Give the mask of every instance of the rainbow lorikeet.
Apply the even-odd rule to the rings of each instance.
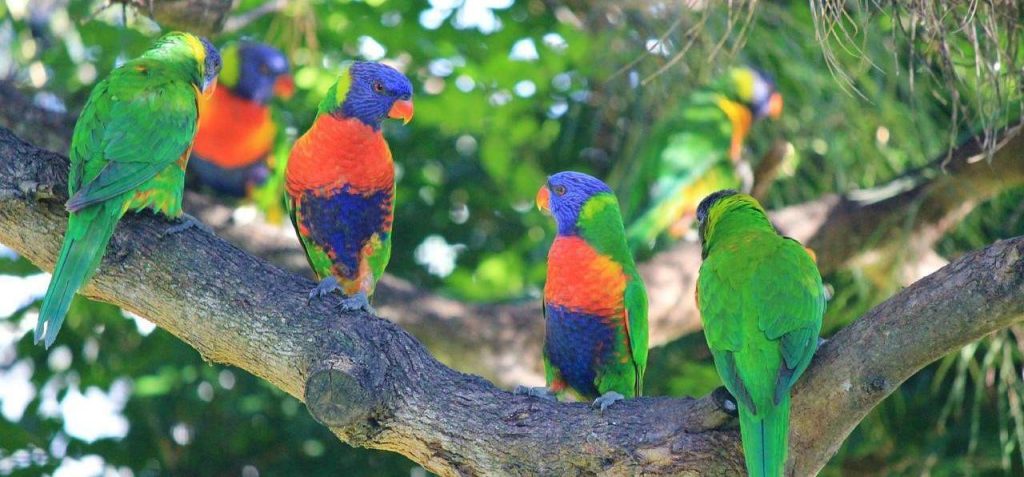
[[[641,395],[648,353],[647,293],[626,243],[618,201],[609,187],[596,178],[578,172],[563,172],[551,176],[537,194],[537,207],[552,214],[557,226],[557,234],[548,254],[548,273],[544,291],[544,308],[546,327],[544,353],[547,387],[534,390],[518,388],[519,393],[542,394],[571,390],[581,397],[593,400],[602,410],[616,401]]]
[[[219,77],[220,87],[207,99],[200,103],[200,118],[189,168],[190,182],[208,187],[217,193],[229,197],[241,198],[247,196],[253,188],[263,184],[271,174],[267,163],[278,132],[268,104],[273,97],[289,98],[294,93],[294,84],[290,74],[288,59],[280,50],[265,44],[248,41],[242,41],[222,47],[223,70]]]
[[[743,143],[754,121],[766,117],[779,117],[782,109],[782,98],[766,75],[752,68],[733,68],[724,78],[707,87],[692,94],[677,113],[668,117],[652,134],[640,158],[639,179],[641,186],[628,189],[636,192],[630,198],[631,211],[644,200],[644,191],[649,192],[646,209],[627,229],[627,238],[634,251],[648,250],[666,229],[672,237],[678,238],[685,234],[691,223],[700,199],[717,190],[741,187],[737,166],[742,157]]]
[[[313,270],[322,282],[310,292],[310,297],[323,296],[339,288],[348,296],[343,303],[343,308],[372,310],[369,302],[390,258],[395,175],[391,152],[381,130],[382,122],[387,118],[401,118],[407,123],[413,117],[412,85],[404,75],[386,65],[370,62],[356,62],[344,69],[319,106],[318,114],[311,127],[294,145],[286,169],[286,187],[292,220]]]
[[[176,32],[165,35],[139,57],[123,64],[95,86],[75,126],[70,151],[68,225],[58,260],[41,308],[35,333],[35,342],[44,341],[47,349],[53,344],[74,295],[98,266],[119,219],[129,210],[150,209],[176,219],[182,215],[182,194],[186,166],[197,125],[199,97],[214,90],[221,63],[217,50],[207,40],[185,33]],[[190,218],[167,231],[173,233],[195,224]]]
[[[788,445],[790,389],[808,366],[817,348],[826,298],[821,277],[812,258],[797,241],[780,235],[770,222],[760,204],[751,196],[724,189],[710,195],[700,203],[697,212],[702,248],[703,262],[699,271],[697,300],[708,345],[712,353],[717,371],[737,402],[746,464],[750,476],[774,477],[783,475]]]

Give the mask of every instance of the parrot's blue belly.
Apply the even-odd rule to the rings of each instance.
[[[377,233],[381,241],[386,240],[391,228],[392,195],[388,190],[367,194],[350,193],[347,186],[326,196],[321,196],[307,193],[301,197],[298,210],[299,219],[303,227],[309,231],[309,238],[330,254],[336,265],[340,264],[343,268],[346,276],[355,277],[359,271],[360,256],[364,245]]]
[[[615,348],[615,329],[607,325],[602,317],[574,311],[555,305],[546,305],[546,331],[545,352],[552,366],[558,369],[566,383],[584,397],[593,398],[599,395],[595,382],[597,368],[606,361]]]

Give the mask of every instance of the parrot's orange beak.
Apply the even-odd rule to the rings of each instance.
[[[776,92],[771,95],[769,101],[768,112],[768,116],[774,119],[778,119],[781,115],[783,108],[783,99],[780,93]]]
[[[536,196],[536,202],[537,208],[541,211],[545,213],[550,214],[550,193],[547,185],[543,185],[539,190]]]
[[[408,124],[412,120],[414,112],[414,107],[411,100],[396,100],[393,104],[388,114],[388,118],[398,119],[402,119],[404,124]]]
[[[202,95],[206,100],[212,97],[216,89],[218,82],[216,77],[202,90]]]
[[[273,86],[273,94],[276,96],[286,100],[291,98],[293,96],[295,89],[294,81],[292,76],[288,74],[283,74],[276,79]]]

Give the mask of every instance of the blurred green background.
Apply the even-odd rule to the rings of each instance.
[[[755,162],[776,139],[789,142],[780,177],[769,190],[765,206],[774,208],[879,185],[928,164],[965,139],[1020,120],[1020,37],[1004,26],[1021,13],[956,2],[914,10],[852,1],[834,25],[803,2],[740,2],[730,7],[714,2],[599,4],[529,0],[382,0],[342,2],[300,0],[213,39],[217,43],[244,36],[274,44],[289,54],[298,88],[295,97],[274,107],[293,136],[308,127],[323,92],[335,80],[338,64],[351,59],[387,60],[404,70],[416,86],[416,119],[408,126],[386,125],[399,172],[393,255],[389,271],[420,286],[471,302],[539,298],[552,224],[532,207],[533,195],[547,174],[571,168],[603,177],[630,165],[653,125],[689,93],[733,65],[750,63],[772,73],[786,102],[782,119],[756,125],[745,154]],[[302,404],[242,371],[205,363],[195,351],[164,332],[111,306],[76,298],[58,345],[48,353],[30,343],[38,302],[49,278],[8,249],[0,249],[0,475],[304,475],[426,475],[417,465],[395,454],[349,448],[312,420]],[[826,475],[1024,475],[1023,329],[1012,327],[924,369],[865,419],[822,474]],[[125,26],[120,5],[106,9],[104,0],[8,0],[0,5],[0,74],[42,107],[76,114],[94,84],[122,60],[139,54],[161,32],[155,22],[129,9]],[[647,394],[702,395],[719,384],[701,335],[694,334],[652,351]],[[940,242],[939,251],[947,259],[1024,232],[1024,189],[1015,188],[978,208]],[[862,270],[845,269],[824,278],[835,289],[824,327],[831,334],[889,296],[899,286],[868,280]],[[235,15],[263,6],[263,0],[241,0]],[[937,19],[931,34],[911,28],[922,19]]]

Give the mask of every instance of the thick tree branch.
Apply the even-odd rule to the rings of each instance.
[[[150,17],[166,29],[174,29],[187,31],[202,35],[211,35],[221,31],[235,2],[231,0],[114,0],[135,7],[138,12]]]
[[[455,372],[433,359],[415,339],[391,322],[369,315],[338,314],[336,296],[307,306],[304,295],[313,282],[279,269],[203,231],[191,230],[162,240],[159,236],[169,223],[149,214],[129,214],[123,221],[98,273],[83,290],[86,295],[118,305],[147,317],[198,350],[208,360],[238,366],[307,402],[313,415],[351,445],[398,451],[440,475],[514,474],[735,475],[742,469],[737,431],[712,396],[699,399],[643,398],[620,403],[602,415],[583,404],[557,404],[502,392],[480,378]],[[1024,319],[1024,238],[1015,238],[968,255],[895,296],[825,344],[794,392],[792,448],[793,475],[809,475],[822,467],[865,413],[922,366],[968,342]],[[52,268],[67,220],[63,208],[67,159],[23,143],[5,129],[0,129],[0,241],[44,268]],[[25,184],[38,184],[55,197],[41,200]]]

